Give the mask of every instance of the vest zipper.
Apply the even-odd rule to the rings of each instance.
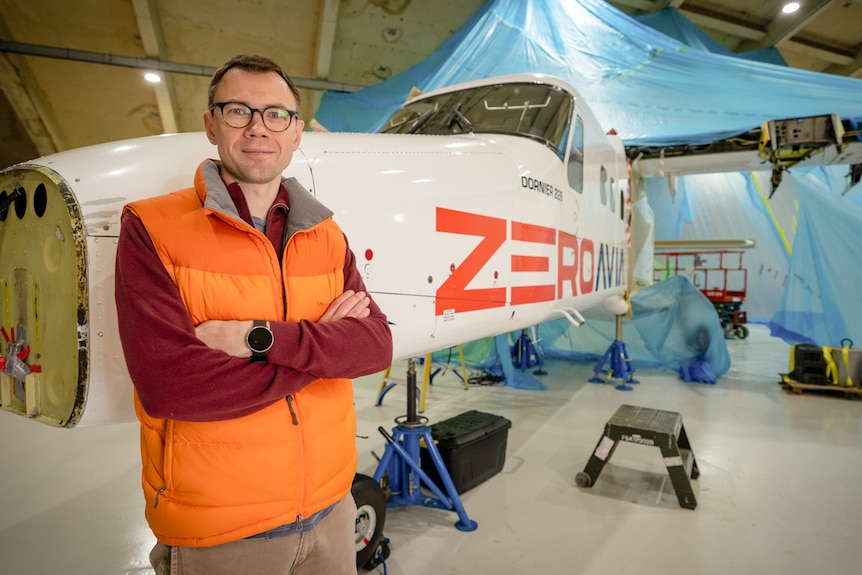
[[[298,466],[299,487],[297,495],[297,512],[295,523],[297,531],[301,531],[303,524],[303,517],[302,513],[305,495],[304,490],[305,464],[303,448],[303,431],[299,424],[298,417],[295,408],[294,402],[296,401],[293,395],[287,395],[286,399],[294,425],[298,427],[297,432],[298,442],[297,446],[298,452],[296,455]]]
[[[286,398],[287,403],[291,416],[293,424],[297,426],[299,425],[298,419],[293,406],[293,396],[289,394]]]
[[[166,490],[166,487],[162,487],[157,491],[154,502],[153,509],[157,509],[159,504],[159,498],[160,494]]]

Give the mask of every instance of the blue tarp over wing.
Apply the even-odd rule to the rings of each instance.
[[[759,127],[764,120],[831,113],[862,120],[862,80],[809,72],[692,48],[625,15],[602,0],[489,0],[473,17],[424,62],[376,86],[352,94],[326,93],[315,119],[329,131],[374,132],[395,108],[404,102],[414,87],[424,91],[467,81],[515,73],[543,73],[563,78],[580,91],[605,129],[615,129],[627,145],[667,145],[714,140]]]

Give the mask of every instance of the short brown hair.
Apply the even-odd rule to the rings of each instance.
[[[208,109],[211,109],[214,104],[214,94],[218,85],[225,74],[230,70],[234,68],[238,68],[245,71],[256,73],[265,73],[274,72],[281,76],[285,81],[295,98],[298,110],[300,103],[300,95],[296,86],[292,80],[278,64],[272,60],[266,57],[255,55],[239,55],[232,58],[216,70],[211,79],[208,89]]]

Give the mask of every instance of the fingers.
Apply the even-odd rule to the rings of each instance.
[[[364,292],[355,292],[352,290],[347,290],[339,296],[332,302],[327,310],[317,322],[324,323],[348,317],[359,318],[364,318],[370,316],[370,297]]]

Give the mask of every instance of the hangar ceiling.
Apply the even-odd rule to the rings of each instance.
[[[301,87],[303,116],[310,119],[324,90],[354,90],[377,83],[423,60],[467,20],[485,1],[481,0],[0,0],[0,168],[45,154],[108,141],[165,133],[201,130],[208,79],[214,68],[237,53],[264,53],[281,63]],[[669,6],[676,8],[721,44],[739,52],[775,45],[791,67],[862,78],[862,0],[801,0],[802,8],[791,16],[780,13],[784,0],[620,0],[609,2],[628,15],[650,13]],[[145,71],[160,71],[164,81],[152,85],[143,78]]]

